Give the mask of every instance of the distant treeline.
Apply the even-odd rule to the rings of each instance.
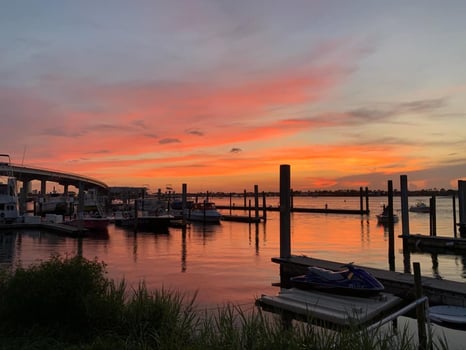
[[[305,191],[300,191],[292,190],[292,196],[312,196],[316,197],[320,196],[349,197],[360,196],[361,194],[366,197],[366,192],[368,196],[387,196],[388,192],[385,190],[362,190],[364,191],[348,189],[346,190],[327,190]],[[458,192],[457,190],[448,189],[422,189],[424,190],[408,191],[408,196],[456,196]],[[230,197],[228,196],[240,197],[244,196],[245,192],[233,192],[229,193],[225,192],[211,192],[205,193],[196,193],[188,194],[189,197],[199,196],[220,197]],[[268,196],[279,196],[280,192],[264,192]],[[396,197],[402,193],[394,188],[393,193]],[[253,196],[255,192],[247,191],[246,196]],[[263,191],[258,194],[262,195]]]
[[[328,190],[302,191],[292,190],[292,196],[310,196],[317,197],[321,196],[348,197],[358,197],[362,194],[364,196],[387,196],[388,194],[387,190],[370,190],[365,188],[361,191],[360,189]],[[207,192],[187,193],[187,197],[192,198],[197,197],[201,198],[210,197],[214,198],[223,197],[243,197],[245,194],[249,197],[254,195],[254,191],[241,192]],[[425,189],[408,191],[409,196],[455,196],[459,193],[457,190],[449,189],[435,189]],[[145,196],[154,196],[154,194],[149,194],[140,188],[125,188],[125,190],[110,190],[110,196],[116,198],[140,198],[143,192]],[[279,196],[280,192],[274,192],[270,191],[265,193],[266,196]],[[394,196],[398,196],[402,193],[395,188],[393,191]],[[170,196],[179,197],[182,193],[171,193]],[[264,192],[259,190],[259,195],[262,196]],[[160,193],[160,195],[164,196],[168,195]]]

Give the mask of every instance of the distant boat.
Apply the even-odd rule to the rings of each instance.
[[[410,212],[425,213],[430,213],[430,207],[423,202],[421,201],[419,201],[415,203],[415,205],[410,206],[409,210]]]
[[[16,178],[13,176],[13,172],[9,168],[9,173],[6,180],[6,183],[0,183],[0,223],[10,223],[15,222],[20,218],[19,211],[19,205],[16,182]],[[0,157],[8,158],[8,162],[0,162],[0,166],[6,166],[10,167],[10,158],[8,154],[0,154]]]
[[[189,221],[194,221],[206,223],[210,223],[219,224],[223,215],[216,209],[215,203],[206,201],[199,203],[194,203],[188,217]]]
[[[399,221],[399,217],[394,212],[392,218],[390,218],[389,207],[384,206],[382,212],[382,213],[376,215],[377,219],[379,224],[388,224],[392,222],[395,223]]]

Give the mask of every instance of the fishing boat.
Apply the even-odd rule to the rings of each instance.
[[[7,158],[9,162],[0,162],[0,166],[5,167],[9,167],[8,172],[8,176],[6,176],[6,183],[0,182],[0,223],[12,223],[17,221],[20,217],[19,212],[19,202],[17,192],[16,178],[14,177],[10,167],[11,165],[10,158],[8,154],[0,154],[0,157]]]
[[[393,213],[392,217],[390,217],[390,211],[388,206],[383,206],[383,209],[381,213],[376,215],[378,223],[380,224],[384,224],[395,223],[399,221],[399,218],[397,214]]]
[[[219,224],[223,215],[216,209],[215,203],[207,201],[204,201],[199,203],[194,203],[189,213],[189,220],[192,221],[207,223]]]
[[[290,281],[293,286],[300,289],[322,291],[331,293],[355,296],[366,297],[377,295],[385,289],[382,283],[365,270],[354,266],[351,262],[343,266],[342,270],[336,271],[330,270],[315,266],[309,266],[306,274],[290,278]]]
[[[421,201],[419,201],[414,204],[415,205],[410,206],[409,210],[410,212],[423,213],[430,213],[430,207],[423,202]]]

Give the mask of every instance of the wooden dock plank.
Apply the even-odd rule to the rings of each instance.
[[[352,326],[372,323],[381,318],[387,312],[399,306],[403,303],[403,299],[387,293],[382,293],[376,297],[365,298],[337,295],[333,295],[329,293],[305,291],[293,288],[289,289],[282,289],[277,296],[268,296],[264,295],[255,302],[266,310],[275,311],[280,313],[286,311],[293,315],[293,318],[299,318],[327,322],[339,326]]]

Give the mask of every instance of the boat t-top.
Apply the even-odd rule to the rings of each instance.
[[[13,175],[11,168],[11,163],[9,154],[0,154],[0,158],[5,158],[9,161],[6,162],[0,159],[0,168],[6,168],[8,174],[6,177],[6,183],[0,182],[0,223],[10,223],[14,222],[18,219],[19,215],[19,205],[17,192],[16,179]]]

